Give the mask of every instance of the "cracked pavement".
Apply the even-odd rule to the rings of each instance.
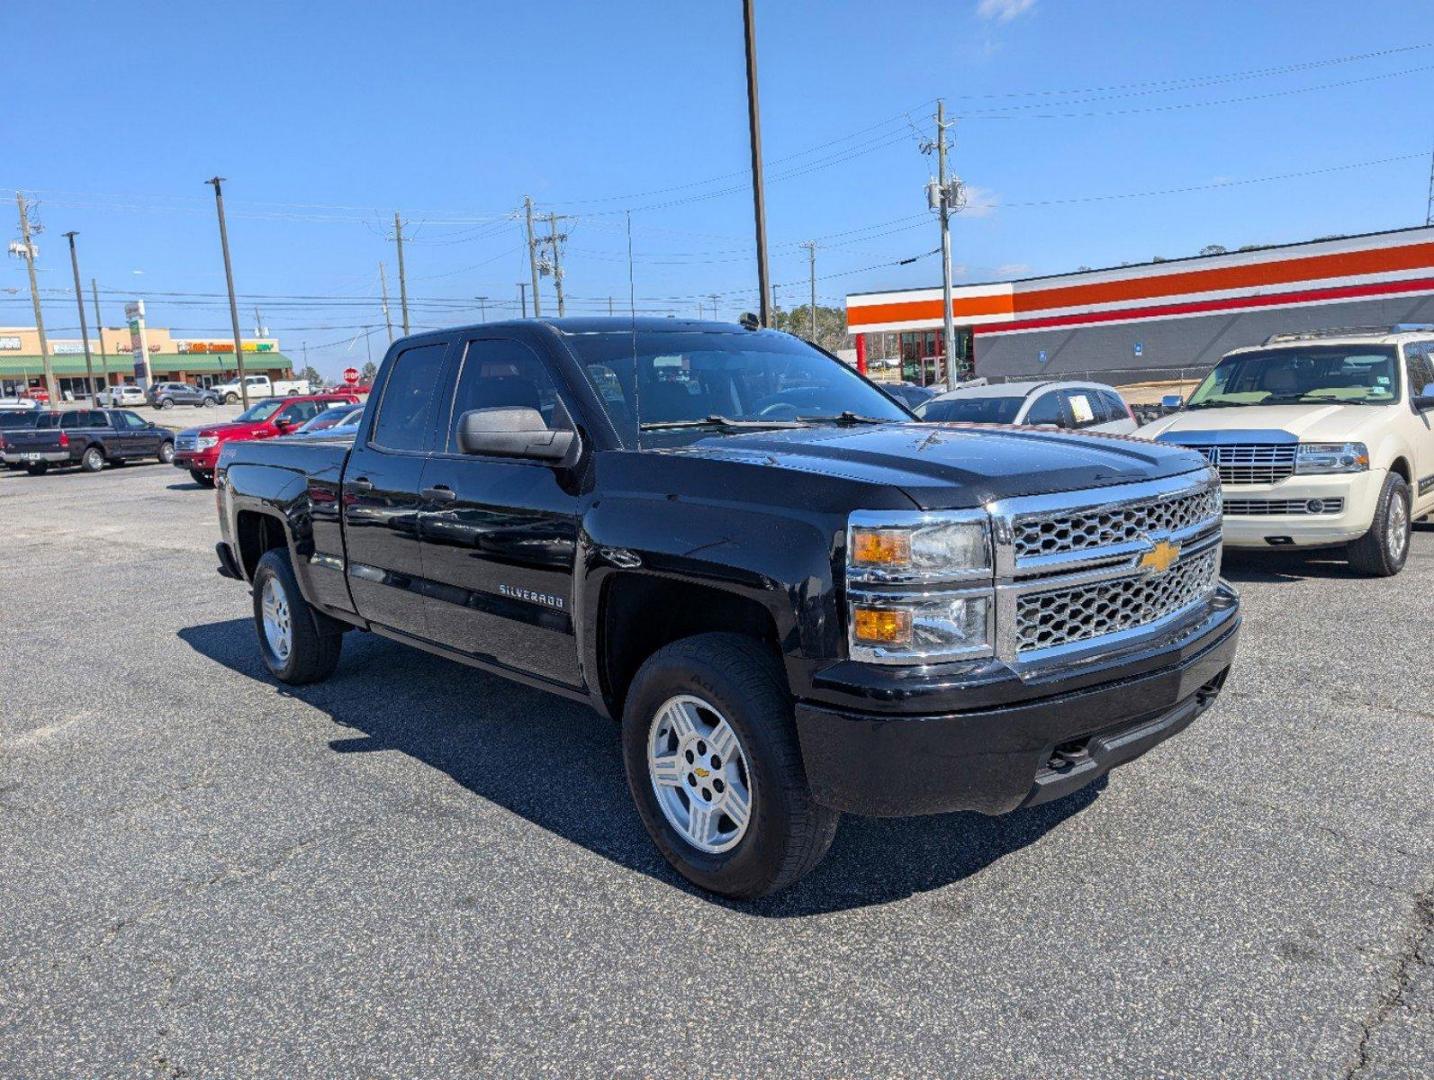
[[[795,889],[753,906],[715,902],[683,885],[652,850],[626,795],[614,729],[584,708],[366,635],[350,635],[335,679],[296,691],[267,679],[254,647],[246,589],[213,574],[214,500],[177,470],[141,465],[90,475],[0,473],[0,861],[0,1077],[503,1076],[1423,1077],[1434,1073],[1434,799],[1434,688],[1423,662],[1434,582],[1434,531],[1418,531],[1407,571],[1388,582],[1354,578],[1335,561],[1231,557],[1226,568],[1246,599],[1246,631],[1227,693],[1191,729],[1077,797],[1003,818],[845,819],[829,859]]]

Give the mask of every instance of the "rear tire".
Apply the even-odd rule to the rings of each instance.
[[[253,611],[261,655],[270,672],[283,683],[299,685],[322,681],[334,672],[341,654],[343,625],[316,611],[305,601],[299,589],[287,548],[275,548],[265,553],[258,562],[253,581]]]
[[[102,470],[105,464],[105,456],[102,450],[96,446],[90,446],[83,452],[80,463],[81,469],[86,472],[96,473]]]
[[[206,488],[213,488],[215,483],[212,475],[198,470],[190,469],[189,473],[194,482],[200,486]]]
[[[778,659],[759,640],[735,634],[709,633],[680,640],[657,651],[642,665],[629,690],[621,724],[627,781],[644,824],[662,854],[679,873],[698,886],[729,897],[751,899],[768,895],[796,882],[820,862],[834,839],[840,813],[814,803],[804,773],[788,690]],[[674,702],[691,703],[697,722],[717,733],[724,721],[737,746],[724,762],[714,761],[711,747],[667,726]],[[718,795],[710,846],[721,850],[702,850],[672,821],[710,803],[703,784]],[[733,777],[722,770],[737,761],[741,766],[741,785],[747,789],[745,824],[723,815],[723,799],[733,787]],[[665,785],[675,794],[659,797],[661,765],[652,766],[654,743],[676,760],[681,776]],[[701,780],[683,770],[686,751],[696,748],[693,766],[706,765]],[[723,840],[724,821],[729,835],[741,828],[735,843]]]
[[[1370,529],[1365,535],[1347,546],[1347,555],[1350,566],[1360,574],[1377,577],[1393,576],[1402,569],[1407,559],[1410,545],[1411,521],[1409,487],[1401,475],[1391,471],[1386,476]]]

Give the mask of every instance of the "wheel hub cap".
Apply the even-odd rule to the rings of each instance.
[[[292,629],[289,609],[286,596],[274,578],[269,578],[264,585],[261,597],[261,609],[263,629],[267,645],[282,662],[287,660],[292,646]]]
[[[693,695],[680,695],[669,699],[657,710],[650,727],[648,743],[648,770],[653,789],[666,820],[690,846],[707,853],[720,853],[732,849],[744,836],[750,820],[753,800],[753,786],[743,749],[733,728],[712,705]]]
[[[1408,516],[1403,499],[1396,495],[1391,499],[1390,511],[1388,516],[1387,535],[1389,553],[1396,560],[1402,556],[1408,535]]]

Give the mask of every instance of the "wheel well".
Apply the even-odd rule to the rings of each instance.
[[[267,551],[287,546],[287,539],[282,521],[273,516],[255,511],[241,511],[236,518],[236,537],[240,560],[248,579],[252,579],[260,559]]]
[[[697,584],[630,574],[616,577],[605,586],[600,609],[598,651],[602,692],[612,716],[620,717],[628,687],[641,664],[658,649],[680,639],[702,633],[733,632],[756,638],[777,649],[778,634],[770,612],[755,600]]]
[[[1407,460],[1402,457],[1398,457],[1391,463],[1390,470],[1397,473],[1405,480],[1406,484],[1413,485],[1413,480],[1412,471]]]

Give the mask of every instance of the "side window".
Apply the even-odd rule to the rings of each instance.
[[[1425,386],[1434,383],[1434,357],[1430,356],[1434,349],[1434,343],[1425,343],[1421,342],[1408,345],[1405,350],[1409,392],[1411,398],[1420,394]]]
[[[1130,410],[1121,396],[1115,390],[1101,390],[1099,395],[1106,405],[1108,416],[1108,422],[1124,420],[1131,418]]]
[[[325,403],[313,401],[300,401],[287,406],[282,415],[283,420],[296,424],[301,424],[317,415],[327,407]]]
[[[1078,429],[1090,427],[1105,423],[1110,419],[1104,402],[1096,391],[1084,389],[1071,389],[1063,392],[1066,398],[1069,415],[1073,426]]]
[[[458,453],[457,430],[461,416],[469,410],[498,407],[527,407],[538,411],[549,429],[572,427],[566,408],[559,400],[555,385],[546,365],[534,351],[520,342],[506,339],[480,339],[467,341],[448,419],[445,452]]]
[[[134,430],[142,429],[147,427],[147,422],[136,414],[132,412],[125,411],[117,414],[123,425],[129,429]]]
[[[69,429],[103,427],[110,427],[105,413],[82,410],[63,414],[60,425],[62,429]]]
[[[1037,425],[1044,424],[1060,426],[1066,426],[1061,405],[1059,392],[1052,391],[1042,394],[1032,405],[1022,423],[1029,425]]]
[[[440,382],[447,348],[445,341],[409,348],[396,356],[387,377],[371,437],[373,445],[393,450],[424,451],[432,448],[433,430],[441,394]]]

